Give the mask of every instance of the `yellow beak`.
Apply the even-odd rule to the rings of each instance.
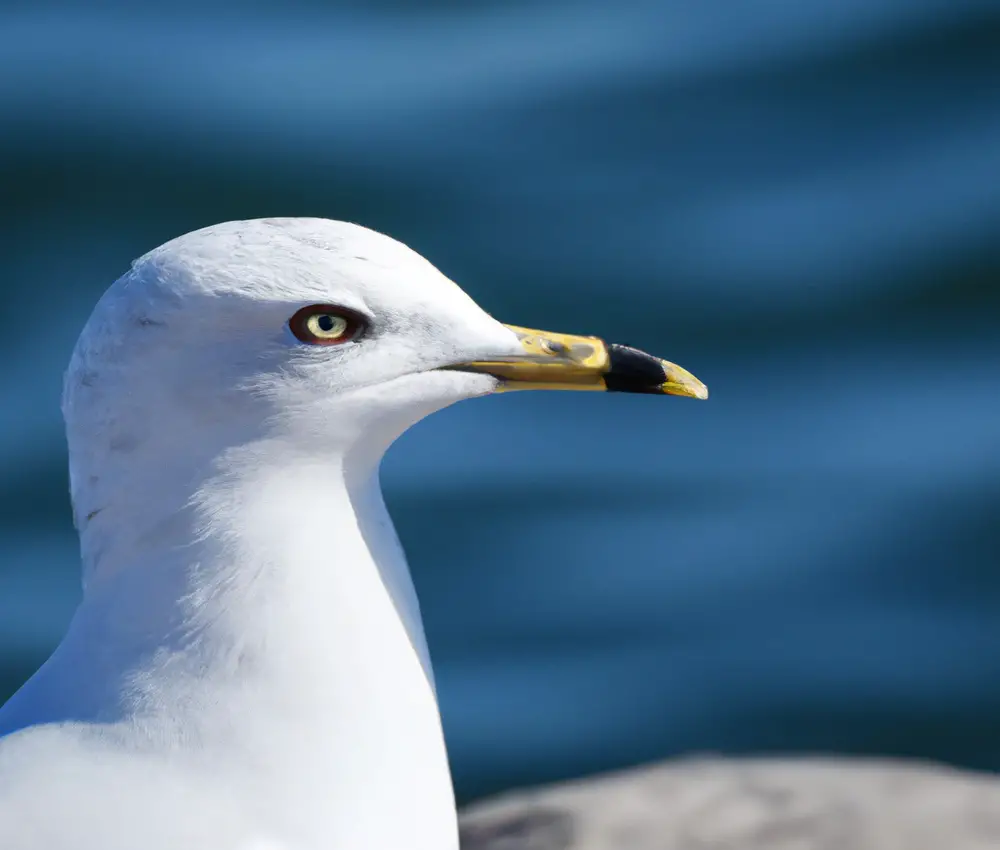
[[[450,368],[487,373],[503,380],[500,391],[526,389],[596,390],[684,396],[699,399],[708,398],[708,389],[702,382],[680,366],[628,346],[607,343],[598,337],[570,335],[530,329],[507,325],[519,338],[524,353],[490,360],[467,362]]]

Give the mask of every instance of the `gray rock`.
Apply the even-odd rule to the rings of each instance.
[[[515,792],[470,806],[461,816],[462,850],[1000,850],[1000,778],[915,762],[804,758],[764,760],[708,759],[672,762],[535,790]]]

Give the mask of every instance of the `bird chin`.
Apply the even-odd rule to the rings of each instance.
[[[387,384],[402,396],[408,396],[417,400],[430,402],[439,401],[443,406],[465,399],[488,395],[496,391],[501,383],[499,379],[491,375],[479,373],[463,372],[442,369],[421,372],[400,376]]]
[[[499,389],[500,380],[488,374],[442,370],[429,370],[405,374],[388,380],[357,388],[351,393],[353,400],[372,410],[380,410],[391,419],[398,416],[412,423],[438,410],[465,399],[489,395]]]
[[[433,370],[407,374],[388,380],[358,388],[341,401],[354,406],[354,418],[361,430],[350,438],[355,446],[362,444],[367,446],[367,455],[380,457],[389,446],[410,427],[426,417],[461,400],[488,395],[496,390],[500,381],[491,375]]]

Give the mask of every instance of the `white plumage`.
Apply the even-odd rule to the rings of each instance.
[[[358,226],[312,218],[227,223],[188,234],[144,255],[101,299],[80,337],[66,376],[64,399],[74,516],[81,542],[85,594],[63,641],[35,676],[0,710],[0,848],[10,850],[456,850],[456,812],[430,663],[411,577],[378,488],[378,463],[391,442],[418,419],[455,401],[490,393],[504,384],[707,396],[705,385],[676,365],[601,340],[513,328],[495,321],[423,258],[396,241]]]
[[[520,349],[516,338],[420,256],[387,237],[348,223],[298,219],[228,223],[183,236],[143,256],[101,299],[80,338],[67,374],[64,398],[75,518],[81,538],[86,593],[64,640],[49,661],[0,712],[0,843],[5,850],[208,850],[394,848],[441,850],[457,846],[453,793],[419,612],[406,564],[381,499],[376,473],[383,451],[408,426],[439,407],[495,389],[496,378],[434,367]],[[287,331],[288,316],[309,302],[340,304],[372,318],[371,330],[359,344],[303,347]]]

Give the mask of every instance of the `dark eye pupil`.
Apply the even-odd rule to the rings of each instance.
[[[319,328],[325,332],[329,332],[333,330],[335,322],[332,316],[328,315],[322,315],[318,317],[317,322]]]

